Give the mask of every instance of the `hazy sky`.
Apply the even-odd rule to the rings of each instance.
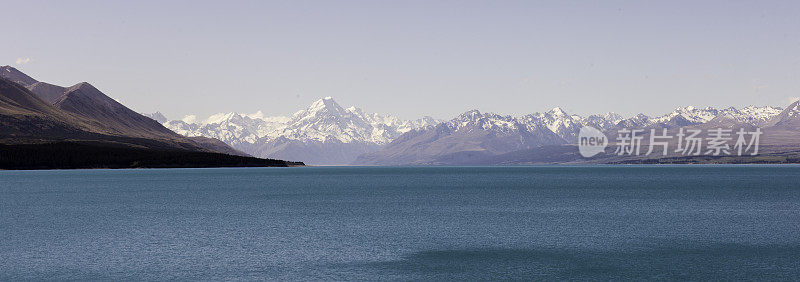
[[[204,117],[217,112],[263,112],[275,115],[291,113],[322,97],[331,96],[344,106],[355,105],[371,112],[390,113],[407,119],[427,115],[446,119],[470,109],[516,115],[547,110],[558,105],[579,115],[604,112],[662,114],[682,105],[727,106],[765,105],[786,106],[793,97],[800,96],[800,1],[505,1],[185,1],[4,1],[0,17],[0,65],[12,65],[40,80],[67,86],[85,80],[138,112],[161,111],[174,120],[190,113]]]

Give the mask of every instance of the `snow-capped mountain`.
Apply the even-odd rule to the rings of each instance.
[[[718,125],[741,124],[755,126],[763,125],[769,120],[780,114],[782,110],[780,108],[770,107],[761,107],[750,106],[740,109],[733,108],[733,107],[720,111],[719,115],[706,123],[711,124]]]
[[[773,107],[756,107],[717,109],[710,107],[680,107],[668,114],[652,117],[641,114],[628,118],[612,113],[584,116],[572,114],[561,108],[517,117],[486,113],[475,110],[468,111],[448,121],[442,122],[429,117],[416,120],[402,120],[394,116],[368,113],[357,107],[344,108],[328,96],[289,116],[267,116],[260,112],[251,114],[219,113],[202,120],[193,115],[163,123],[166,127],[182,135],[191,137],[201,136],[219,139],[237,149],[254,156],[303,161],[309,164],[350,164],[359,157],[357,163],[364,164],[456,163],[541,146],[576,143],[579,130],[586,125],[607,131],[623,128],[650,128],[654,127],[673,128],[713,123],[722,125],[733,124],[760,125],[776,118],[783,110]],[[151,118],[158,119],[164,117],[158,113]]]
[[[371,113],[366,113],[361,109],[354,107],[344,109],[330,97],[326,97],[313,103],[306,109],[296,112],[286,125],[288,125],[270,136],[276,138],[281,136],[294,140],[323,142],[334,139],[343,143],[370,143],[380,145],[387,144],[400,135],[412,129],[435,124],[437,121],[429,117],[414,121],[404,121],[392,116],[387,116]]]
[[[482,113],[476,109],[464,113],[451,120],[434,126],[417,129],[404,134],[383,149],[379,151],[362,155],[356,160],[356,164],[381,164],[385,165],[418,164],[479,163],[483,158],[512,151],[528,149],[538,146],[563,144],[565,141],[544,125],[533,123],[526,123],[517,118],[510,116],[504,116],[491,113]]]
[[[582,124],[594,127],[601,130],[607,130],[612,128],[620,122],[626,118],[616,113],[611,112],[606,114],[598,115],[591,115],[582,119]]]
[[[167,119],[162,113],[157,111],[157,112],[150,114],[143,113],[141,114],[152,119],[158,122],[163,124],[164,123],[168,120]]]
[[[652,119],[653,123],[658,124],[664,124],[674,120],[677,118],[680,118],[692,124],[701,124],[709,121],[720,114],[727,110],[720,111],[712,107],[708,107],[701,109],[691,106],[687,107],[680,107],[671,113],[663,116]]]
[[[204,136],[218,139],[235,147],[240,150],[247,151],[246,148],[237,148],[254,144],[260,139],[266,136],[285,127],[288,119],[283,117],[266,117],[256,114],[251,115],[235,113],[222,113],[216,114],[202,121],[198,121],[196,116],[191,115],[187,116],[180,120],[175,120],[164,122],[165,126],[182,135],[189,136]]]
[[[759,124],[764,123],[777,116],[782,113],[783,109],[776,107],[772,107],[768,106],[764,107],[749,106],[742,109],[738,110],[738,118],[739,118],[753,124]]]
[[[764,125],[778,127],[785,129],[795,130],[800,129],[800,100],[794,102],[781,112],[765,122],[764,121]]]
[[[608,129],[614,126],[624,118],[616,113],[608,113],[600,115],[593,115],[586,117],[582,117],[578,115],[573,115],[569,114],[559,106],[549,111],[542,113],[534,113],[520,117],[519,121],[530,126],[544,126],[564,140],[570,143],[575,142],[577,135],[581,128],[588,125],[603,130]]]
[[[755,126],[759,125],[767,121],[781,113],[781,108],[767,106],[763,107],[749,106],[741,109],[737,109],[732,107],[720,110],[712,107],[700,108],[692,106],[680,107],[668,114],[656,117],[650,117],[640,114],[631,118],[621,120],[615,127],[618,128],[639,128],[652,127],[675,128],[705,124],[714,121],[719,121],[724,120],[728,123],[732,122]]]
[[[494,162],[498,156],[508,157],[520,152],[542,146],[566,144],[575,144],[580,129],[585,126],[590,126],[606,131],[622,128],[637,129],[652,127],[673,128],[705,124],[726,116],[735,117],[737,124],[758,125],[781,114],[780,109],[771,107],[750,107],[739,109],[731,108],[720,110],[709,107],[705,108],[683,107],[663,116],[651,117],[641,114],[627,119],[613,113],[584,117],[568,113],[560,107],[543,113],[535,113],[519,117],[504,116],[490,113],[481,113],[476,110],[468,111],[449,121],[436,126],[423,128],[406,133],[379,151],[363,155],[356,160],[356,164],[385,165],[424,164],[481,164]],[[791,116],[793,114],[785,112],[781,115]],[[797,114],[800,118],[800,103]],[[559,158],[551,155],[546,157]]]
[[[216,138],[244,152],[260,157],[303,160],[308,164],[348,164],[361,154],[373,151],[390,142],[402,134],[411,130],[437,124],[438,120],[428,117],[417,120],[402,120],[393,116],[367,113],[357,107],[343,108],[329,96],[314,102],[308,107],[297,112],[290,117],[280,116],[269,117],[260,112],[252,114],[226,113],[215,114],[204,120],[200,120],[194,115],[187,116],[180,120],[165,121],[165,126],[182,135],[189,136],[202,136]]]
[[[572,140],[583,125],[582,125],[580,117],[567,114],[563,109],[557,107],[545,113],[536,113],[521,117],[522,122],[531,125],[543,125],[560,137],[567,140]]]

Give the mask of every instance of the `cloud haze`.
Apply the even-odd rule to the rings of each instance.
[[[17,58],[15,63],[17,64],[15,65],[23,65],[29,63],[31,60],[31,58]]]

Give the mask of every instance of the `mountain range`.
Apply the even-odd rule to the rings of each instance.
[[[724,117],[729,117],[737,122],[729,126],[763,126],[781,114],[781,109],[773,107],[748,107],[741,109],[729,108],[721,110],[709,107],[699,108],[689,106],[679,108],[666,115],[651,117],[641,114],[628,118],[612,113],[583,117],[567,113],[559,107],[543,113],[535,113],[518,117],[500,115],[472,110],[432,128],[424,128],[412,131],[399,138],[378,151],[359,156],[353,164],[368,165],[479,165],[586,162],[591,160],[582,159],[578,153],[577,138],[581,128],[588,126],[601,130],[609,137],[617,136],[617,131],[621,129],[644,129],[659,128],[674,131],[683,128],[715,124]],[[616,162],[621,160],[608,154],[609,158],[593,162]]]
[[[641,114],[626,118],[614,113],[610,113],[582,116],[568,113],[561,108],[519,116],[502,115],[471,110],[447,121],[426,117],[416,120],[402,120],[394,116],[369,113],[355,107],[343,108],[330,97],[325,97],[290,116],[265,116],[261,111],[254,114],[220,113],[200,121],[194,114],[179,120],[167,120],[160,112],[150,116],[163,121],[166,127],[184,136],[204,136],[219,139],[237,149],[255,156],[294,160],[301,159],[310,164],[323,165],[431,165],[545,163],[568,161],[551,156],[552,152],[575,155],[578,151],[575,146],[580,129],[585,126],[595,127],[614,137],[616,131],[623,128],[643,129],[660,128],[675,130],[681,128],[716,125],[729,127],[738,126],[752,126],[774,127],[775,119],[785,114],[783,109],[771,106],[717,109],[712,107],[681,107],[668,114],[653,117]],[[547,156],[541,161],[532,159],[512,161],[507,159],[518,159],[514,152],[524,152],[530,150],[550,150],[545,153],[537,151],[536,156]],[[788,138],[777,143],[791,143]],[[783,134],[792,137],[793,130]],[[769,132],[778,132],[777,128],[771,128]]]
[[[63,87],[38,81],[10,66],[2,66],[0,70],[0,143],[4,152],[0,160],[3,167],[62,168],[54,163],[66,164],[71,162],[73,166],[103,167],[107,165],[118,167],[125,167],[131,165],[118,162],[123,159],[129,159],[136,163],[160,167],[175,166],[223,166],[241,164],[256,165],[287,164],[280,161],[256,159],[234,149],[222,142],[204,137],[186,137],[169,130],[157,121],[133,111],[103,93],[89,83],[82,82],[69,87]],[[57,151],[62,157],[50,155],[49,163],[24,157],[55,149],[72,148],[77,150]],[[116,160],[108,158],[108,153],[121,157]],[[136,156],[149,155],[148,160]],[[107,163],[92,163],[101,159]],[[12,152],[22,154],[14,158]],[[81,158],[80,164],[73,162]]]
[[[245,114],[233,112],[215,114],[205,119],[190,115],[178,120],[169,120],[160,112],[144,115],[133,111],[85,81],[66,87],[39,81],[10,66],[0,67],[0,161],[0,167],[35,168],[82,167],[163,167],[186,166],[295,165],[301,163],[274,160],[301,161],[317,165],[487,165],[553,163],[624,163],[655,162],[796,162],[800,162],[800,101],[786,108],[749,106],[743,108],[681,107],[665,115],[649,116],[643,114],[627,117],[612,113],[583,116],[569,113],[561,108],[518,116],[513,116],[469,110],[449,120],[438,120],[428,116],[414,120],[404,120],[394,116],[367,112],[357,107],[344,108],[331,97],[322,98],[289,116],[268,116],[260,112]],[[598,129],[611,139],[622,129],[642,129],[646,141],[650,129],[666,130],[673,135],[682,130],[721,128],[763,128],[763,156],[747,159],[687,157],[672,153],[657,157],[619,156],[607,151],[589,159],[579,157],[576,144],[580,130],[588,126]],[[30,156],[37,156],[63,165],[48,165]]]
[[[329,96],[314,102],[305,109],[300,110],[291,116],[265,116],[260,111],[254,114],[226,113],[215,114],[204,120],[199,120],[193,115],[187,116],[180,120],[172,120],[164,122],[165,127],[185,136],[204,136],[218,139],[237,149],[257,157],[277,158],[291,160],[301,160],[306,163],[317,165],[343,165],[352,163],[361,154],[377,151],[403,134],[409,131],[437,124],[439,121],[427,116],[417,120],[402,120],[394,116],[369,113],[355,107],[343,108]]]

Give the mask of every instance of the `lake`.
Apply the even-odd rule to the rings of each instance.
[[[800,166],[592,166],[484,167],[332,167],[30,171],[0,171],[0,280],[448,280],[523,279],[528,280],[579,279],[800,280]]]

